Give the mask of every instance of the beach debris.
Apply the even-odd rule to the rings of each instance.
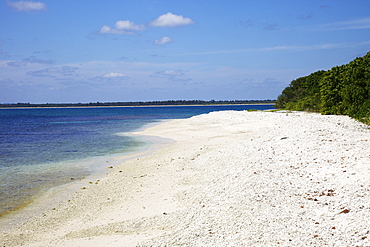
[[[287,137],[283,137],[279,140],[283,140],[289,138]]]
[[[112,166],[107,167],[111,169],[114,167]]]
[[[348,209],[345,209],[339,213],[343,213],[346,214],[350,212],[350,210]]]
[[[148,175],[146,174],[142,174],[144,175],[137,176],[133,176],[133,178],[139,178],[146,177]]]

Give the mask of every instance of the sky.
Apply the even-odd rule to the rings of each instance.
[[[370,49],[370,0],[173,0],[50,0],[30,1],[0,0],[0,103],[57,103],[112,102],[173,100],[253,100],[276,99],[281,92],[294,79],[350,62],[357,57],[364,56]]]

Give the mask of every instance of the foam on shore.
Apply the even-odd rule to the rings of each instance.
[[[368,127],[344,116],[326,116],[304,113],[243,112],[223,111],[193,117],[188,119],[168,121],[135,134],[173,139],[177,141],[146,156],[128,160],[110,170],[109,174],[98,180],[87,183],[66,201],[32,219],[21,226],[1,233],[0,244],[5,246],[227,246],[370,246],[370,131]]]

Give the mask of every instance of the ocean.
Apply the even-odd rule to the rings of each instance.
[[[61,108],[0,109],[0,217],[10,212],[18,210],[31,202],[35,198],[51,188],[78,180],[99,172],[103,172],[108,167],[107,163],[118,155],[125,155],[141,151],[149,147],[150,143],[139,138],[122,134],[140,129],[146,125],[167,119],[181,119],[214,111],[231,110],[239,111],[252,109],[261,110],[274,109],[273,105],[225,105],[223,106],[172,106],[150,107],[113,107]]]

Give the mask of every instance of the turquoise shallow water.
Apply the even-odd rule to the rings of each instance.
[[[210,112],[224,110],[273,109],[273,105],[249,105],[231,106],[196,106],[152,107],[118,107],[96,108],[51,108],[29,109],[0,109],[0,216],[15,210],[31,201],[33,197],[55,186],[71,182],[71,178],[79,179],[88,176],[93,172],[101,171],[107,167],[106,160],[115,155],[127,154],[138,151],[150,144],[138,138],[126,136],[119,133],[131,132],[140,128],[147,124],[167,119],[187,118],[192,116]]]

